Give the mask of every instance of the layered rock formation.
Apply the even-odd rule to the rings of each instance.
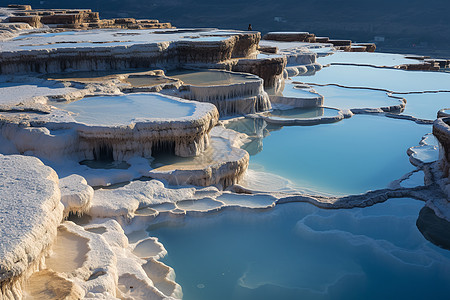
[[[211,82],[211,85],[204,84],[200,85],[192,84],[188,82],[184,83],[179,89],[175,90],[175,95],[186,99],[211,103],[215,105],[221,115],[231,115],[252,113],[269,110],[271,106],[268,95],[264,90],[264,82],[261,78],[249,74],[215,70],[208,70],[205,74],[208,72],[212,75],[216,75],[224,78],[223,82]],[[234,82],[233,77],[240,78]]]
[[[90,9],[32,9],[30,5],[7,5],[11,10],[11,16],[5,21],[11,23],[15,23],[19,22],[26,23],[35,28],[39,28],[45,25],[51,27],[76,29],[99,28],[113,28],[136,29],[172,28],[174,27],[169,23],[161,23],[157,20],[137,20],[133,18],[100,19],[98,12],[94,12]]]
[[[308,32],[270,32],[263,36],[263,40],[269,40],[283,42],[293,42],[316,43],[325,43],[332,44],[336,49],[345,51],[350,52],[374,52],[376,49],[376,45],[373,43],[354,43],[350,40],[342,40],[330,39],[327,37],[317,37],[313,34]]]

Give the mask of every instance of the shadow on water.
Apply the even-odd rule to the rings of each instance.
[[[426,206],[421,209],[418,218],[416,222],[416,226],[425,238],[432,243],[446,250],[450,250],[450,222],[438,217],[433,210]]]

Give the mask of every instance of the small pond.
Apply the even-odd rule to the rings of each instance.
[[[88,97],[65,104],[53,104],[59,108],[73,112],[75,121],[91,125],[121,125],[158,118],[166,119],[175,118],[181,118],[192,115],[195,109],[195,104],[182,102],[157,94],[128,94],[130,95]]]

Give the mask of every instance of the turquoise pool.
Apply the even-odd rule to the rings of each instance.
[[[242,147],[250,152],[250,169],[272,173],[287,178],[297,187],[324,193],[337,194],[359,194],[370,190],[386,188],[392,181],[415,169],[410,163],[406,152],[409,147],[418,145],[422,137],[431,131],[431,125],[419,125],[410,121],[387,118],[383,116],[371,115],[357,115],[337,123],[305,127],[301,126],[286,127],[282,128],[269,127],[263,122],[252,123],[248,120],[242,120],[243,125],[232,123],[228,127],[252,136],[251,141]]]
[[[446,299],[450,291],[450,252],[433,245],[424,238],[415,225],[420,210],[423,206],[423,202],[410,199],[391,199],[384,203],[363,209],[357,208],[349,210],[322,210],[306,203],[285,204],[264,212],[237,211],[214,214],[210,216],[177,218],[164,225],[151,225],[148,229],[149,236],[157,236],[169,252],[163,261],[175,269],[176,280],[182,287],[185,300],[222,299],[246,300],[285,299]]]

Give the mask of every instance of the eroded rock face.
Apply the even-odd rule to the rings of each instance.
[[[0,193],[1,197],[0,206],[0,238],[1,242],[0,253],[0,278],[1,296],[5,299],[21,298],[22,288],[22,282],[40,265],[41,261],[56,237],[57,227],[62,220],[63,206],[60,201],[60,193],[57,174],[51,168],[44,166],[38,158],[14,155],[8,156],[0,155]]]
[[[285,67],[287,62],[286,57],[282,56],[272,58],[264,59],[240,59],[232,68],[233,71],[238,72],[244,72],[254,74],[258,76],[264,80],[264,87],[270,88],[271,87],[276,87],[278,83],[282,78]]]

